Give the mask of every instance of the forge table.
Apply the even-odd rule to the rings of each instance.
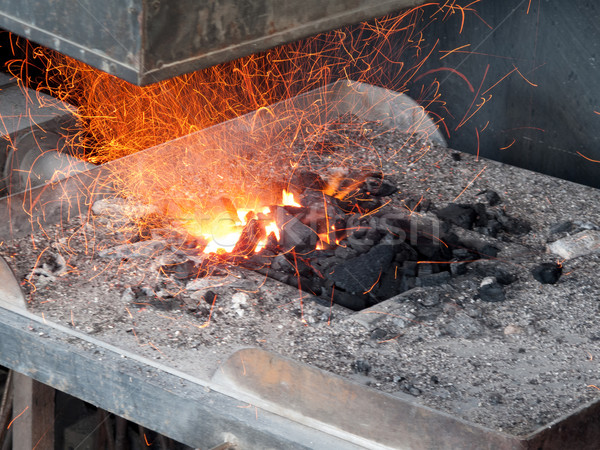
[[[136,347],[104,342],[91,335],[47,320],[26,310],[11,271],[3,267],[0,280],[0,364],[54,389],[59,390],[188,445],[204,448],[232,445],[241,448],[315,448],[354,449],[358,448],[463,449],[559,449],[573,447],[574,438],[578,448],[590,447],[600,440],[598,421],[600,402],[585,405],[574,413],[547,425],[527,436],[512,436],[480,426],[418,404],[414,401],[394,396],[258,348],[244,348],[229,352],[220,350],[218,362],[199,352],[195,358],[206,358],[206,375],[198,375],[146,357]],[[397,127],[405,118],[399,105],[406,101],[397,94],[358,83],[341,82],[294,100],[293,111],[317,116],[311,123],[324,123],[328,114],[336,116],[349,112],[369,120],[386,121]],[[0,237],[7,238],[12,234],[27,236],[36,220],[59,220],[70,211],[79,211],[78,199],[67,194],[88,192],[89,181],[98,180],[98,173],[83,174],[59,182],[60,187],[53,189],[43,186],[27,194],[45,206],[44,212],[28,216],[22,211],[23,197],[13,196],[12,201],[1,200],[0,212],[5,220],[0,222]],[[232,130],[247,133],[257,130],[279,135],[282,119],[271,125],[261,123],[261,112],[247,120],[219,125],[199,132],[209,142],[222,136],[227,142]],[[25,399],[15,411],[36,411],[33,390],[41,387],[35,383],[21,381]],[[166,146],[141,155],[142,160],[130,159],[124,164],[129,167],[172,147]],[[30,432],[50,429],[51,425],[30,425]],[[58,194],[62,202],[49,202],[44,196]],[[43,437],[30,434],[30,443]],[[429,133],[430,137],[442,139],[440,134]],[[185,363],[186,354],[176,357]],[[275,113],[263,117],[282,117]],[[102,192],[94,190],[92,194],[101,196]],[[170,154],[174,162],[177,155]]]
[[[40,382],[119,415],[188,445],[211,449],[227,442],[245,448],[361,448],[342,437],[339,432],[332,434],[324,430],[318,430],[259,406],[252,408],[242,408],[246,403],[257,404],[250,398],[244,399],[213,383],[200,380],[55,324],[46,322],[41,318],[6,305],[0,309],[0,364]],[[35,416],[23,425],[34,434],[16,448],[28,448],[27,442],[36,443],[44,434],[48,439],[51,422],[40,423],[44,416]],[[43,402],[35,393],[45,391],[34,383],[28,383],[24,377],[19,377],[20,382],[30,384],[23,389],[35,389],[30,400],[38,402],[38,407],[43,408]],[[36,404],[27,405],[22,399],[16,413],[28,406],[33,415],[36,411]]]

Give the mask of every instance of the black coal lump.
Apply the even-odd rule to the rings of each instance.
[[[161,270],[166,274],[178,280],[184,281],[188,280],[197,276],[202,276],[205,274],[201,274],[201,269],[193,260],[188,260],[183,262],[174,264],[170,264],[161,266]]]
[[[392,247],[380,244],[374,247],[368,252],[350,260],[345,261],[335,267],[328,277],[337,287],[349,293],[360,294],[370,290],[377,282],[384,271],[388,269],[395,255]]]
[[[543,284],[555,284],[560,278],[562,274],[562,266],[555,263],[542,263],[532,269],[531,273],[536,280]]]
[[[516,235],[521,235],[526,234],[530,232],[532,228],[530,223],[524,219],[521,219],[509,216],[508,216],[504,211],[500,210],[496,215],[496,220],[501,224],[504,231],[509,234]]]
[[[478,218],[478,213],[471,205],[463,204],[450,204],[435,213],[439,219],[465,229],[472,229]]]
[[[494,206],[498,205],[501,201],[501,198],[497,192],[493,190],[490,189],[479,192],[477,195],[484,195],[489,205],[490,206]]]
[[[323,180],[320,175],[315,172],[310,171],[306,170],[300,170],[294,172],[289,184],[289,188],[292,192],[297,193],[302,193],[307,189],[311,189],[317,191],[322,191],[326,187],[326,183]]]
[[[502,286],[496,279],[492,277],[488,277],[483,280],[478,291],[478,296],[482,301],[489,302],[501,302],[505,300],[505,294]]]
[[[362,375],[368,376],[371,370],[371,366],[369,362],[364,360],[356,360],[352,365],[355,372],[355,373],[360,374],[364,374]]]
[[[574,227],[574,223],[572,221],[568,220],[569,221],[563,221],[554,225],[550,227],[550,233],[554,234],[561,233],[570,232],[572,231]]]

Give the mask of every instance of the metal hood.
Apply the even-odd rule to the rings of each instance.
[[[0,0],[0,27],[138,85],[145,85],[228,61],[339,27],[359,22],[423,3],[423,0],[296,0],[105,0],[101,2],[93,0]]]

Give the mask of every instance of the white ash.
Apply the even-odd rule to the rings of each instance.
[[[567,236],[552,243],[548,244],[549,251],[565,259],[572,259],[581,256],[600,251],[600,231],[589,229],[571,236]]]

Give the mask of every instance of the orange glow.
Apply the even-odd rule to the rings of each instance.
[[[255,251],[259,251],[266,245],[267,237],[272,232],[278,240],[280,238],[279,229],[271,215],[271,211],[269,207],[257,208],[257,211],[250,209],[243,208],[235,210],[235,217],[233,217],[231,211],[223,212],[213,219],[205,218],[205,220],[197,219],[191,219],[180,223],[180,226],[186,230],[190,235],[200,238],[207,244],[202,253],[213,253],[222,254],[231,252],[240,238],[244,228],[249,223],[249,218],[260,217],[257,213],[260,212],[266,218],[260,219],[265,229],[265,238],[259,240],[258,244]],[[301,206],[295,199],[293,193],[288,192],[284,189],[282,192],[281,206]]]
[[[344,168],[377,170],[377,162],[366,163],[358,157],[328,152],[314,146],[321,136],[332,131],[332,123],[304,123],[303,111],[273,110],[276,103],[344,79],[374,84],[401,92],[419,79],[418,72],[437,45],[425,47],[423,33],[429,24],[457,13],[461,15],[461,30],[466,13],[474,13],[471,2],[452,1],[428,4],[341,30],[336,30],[226,63],[143,87],[138,87],[62,54],[33,45],[14,36],[12,46],[26,47],[29,60],[10,60],[6,67],[22,84],[76,106],[79,127],[66,134],[69,142],[80,149],[84,159],[95,164],[111,163],[115,173],[110,181],[120,196],[134,203],[153,207],[157,217],[144,217],[142,226],[153,220],[168,224],[197,238],[203,252],[220,254],[232,251],[250,220],[257,220],[261,234],[278,233],[268,205],[299,205],[291,193],[280,191],[298,169],[310,168],[311,158],[318,158],[334,170],[323,192],[339,199],[351,195],[362,181],[341,185],[350,178]],[[424,108],[434,102],[442,103],[438,80],[421,91],[433,93]],[[220,136],[213,141],[204,134],[195,141],[187,138],[210,127]],[[44,70],[44,79],[31,80],[28,69],[32,65]],[[234,131],[218,124],[237,117],[242,126]],[[333,240],[330,233],[323,233],[322,241],[326,244]],[[456,72],[473,92],[473,87],[463,75]],[[267,240],[262,238],[255,250],[260,250]],[[472,102],[480,97],[483,81]],[[471,117],[468,110],[461,125]],[[145,159],[135,159],[144,150]],[[268,128],[266,122],[281,125]]]
[[[297,202],[294,197],[293,193],[289,192],[288,191],[284,189],[282,193],[282,205],[287,206],[294,206],[298,207],[303,206]]]

